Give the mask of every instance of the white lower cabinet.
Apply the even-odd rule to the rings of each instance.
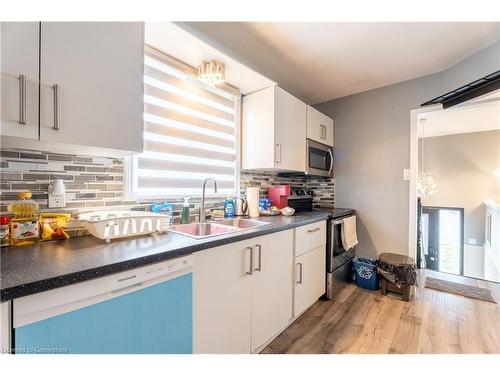
[[[194,258],[194,353],[252,353],[286,326],[292,318],[293,271],[293,230],[288,230],[234,243],[195,253]]]
[[[295,258],[295,276],[294,299],[294,316],[297,317],[306,310],[320,298],[325,292],[326,253],[325,248],[325,244],[314,249]]]
[[[11,334],[12,330],[11,323],[11,301],[8,301],[0,303],[0,354],[6,354],[10,353],[11,343]]]
[[[248,240],[194,253],[194,282],[193,286],[194,310],[194,353],[250,353],[251,302],[252,276],[248,274],[252,249],[246,247],[252,244]]]
[[[293,232],[289,230],[266,236],[254,238],[257,245],[255,253],[257,261],[256,270],[252,283],[252,351],[254,351],[288,324],[292,317],[293,279]],[[259,246],[263,247],[259,255]]]

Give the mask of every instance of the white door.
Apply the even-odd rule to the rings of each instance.
[[[221,354],[232,353],[250,353],[251,311],[251,289],[252,277],[250,273],[250,259],[252,252],[248,240],[198,252],[194,254],[194,289],[193,293],[194,313],[194,353],[217,353]]]
[[[294,316],[298,316],[318,300],[320,296],[325,293],[325,282],[326,256],[325,245],[321,246],[297,257],[296,256],[295,269],[294,307]]]
[[[0,135],[5,136],[13,136],[25,138],[38,139],[38,101],[39,43],[39,22],[2,22],[0,26],[1,66],[1,77],[0,81],[1,93],[1,122]]]
[[[277,86],[275,88],[275,130],[275,167],[278,169],[294,171],[305,171],[306,165],[306,104]]]
[[[311,139],[317,142],[330,146],[334,146],[334,121],[330,118],[317,110],[311,106],[307,106],[307,138]]]
[[[135,22],[41,22],[41,60],[40,137],[43,141],[90,146],[129,151],[142,152],[143,108],[143,24]]]
[[[288,230],[260,237],[254,239],[254,268],[252,298],[252,352],[261,346],[274,335],[284,328],[288,324],[292,317],[293,273],[293,230]]]

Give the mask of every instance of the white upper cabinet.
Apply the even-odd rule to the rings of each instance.
[[[307,106],[307,138],[326,145],[334,147],[334,120],[325,115],[314,108],[310,106]]]
[[[1,122],[0,135],[5,136],[11,136],[34,139],[38,139],[38,72],[39,58],[38,54],[39,48],[39,22],[1,22],[0,29],[1,57],[0,61],[1,73],[0,83],[1,91]]]
[[[75,152],[75,146],[79,146],[79,151],[99,149],[105,156],[107,152],[117,155],[143,151],[143,63],[144,35],[143,24],[139,22],[1,22],[1,127],[2,143],[4,147],[23,147],[62,152]]]
[[[286,171],[297,171],[304,172],[306,165],[305,159],[306,147],[306,104],[277,86],[272,86],[243,97],[242,106],[242,169],[270,169]]]
[[[143,129],[143,24],[136,22],[41,22],[41,52],[40,137],[42,141],[104,148],[136,152],[141,152],[143,147],[142,133]]]

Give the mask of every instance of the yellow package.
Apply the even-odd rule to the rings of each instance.
[[[69,239],[70,237],[64,230],[67,226],[71,218],[71,214],[57,213],[43,213],[40,217],[41,235],[41,239],[44,240]]]

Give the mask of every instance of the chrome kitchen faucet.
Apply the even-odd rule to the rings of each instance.
[[[206,178],[203,183],[201,205],[199,215],[199,221],[200,223],[205,221],[205,199],[206,183],[211,180],[213,181],[214,187],[214,193],[217,193],[217,183],[215,178]]]

